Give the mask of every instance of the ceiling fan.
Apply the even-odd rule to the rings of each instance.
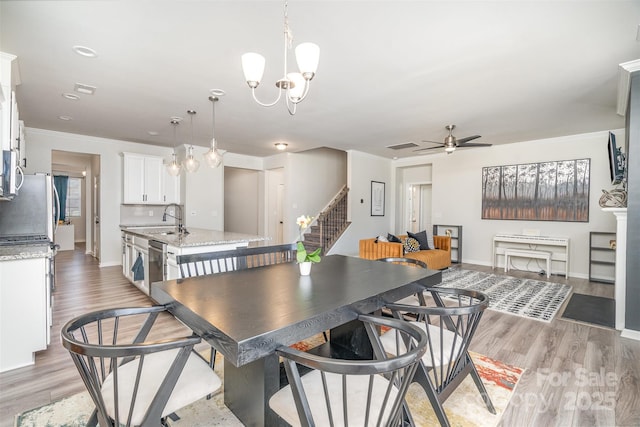
[[[455,129],[455,125],[448,125],[444,128],[449,131],[449,135],[445,138],[443,143],[439,142],[424,140],[422,141],[430,143],[437,144],[440,146],[423,148],[415,150],[413,151],[421,151],[433,149],[437,149],[444,148],[446,153],[450,154],[455,151],[456,148],[473,147],[485,147],[490,146],[493,144],[473,143],[469,144],[469,140],[470,141],[477,139],[481,137],[480,135],[475,135],[463,138],[458,139],[452,135],[453,129]]]

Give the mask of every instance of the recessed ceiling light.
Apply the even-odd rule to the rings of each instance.
[[[216,96],[222,96],[226,95],[226,92],[224,90],[220,89],[211,89],[210,92],[211,95]]]
[[[74,119],[70,116],[62,115],[58,117],[60,120],[66,121],[70,121]]]
[[[63,93],[62,96],[67,99],[72,100],[78,100],[81,98],[77,95],[72,93]]]
[[[173,121],[179,122],[183,120],[183,118],[178,116],[174,116],[170,117],[170,120]]]
[[[287,149],[288,145],[287,143],[281,142],[277,142],[279,143],[275,143],[275,147],[279,150],[282,151]]]
[[[151,136],[158,136],[159,134],[159,132],[155,131],[148,131],[147,133]]]
[[[89,57],[93,58],[97,57],[97,53],[95,50],[88,47],[79,45],[76,45],[72,48],[75,53],[85,57]]]
[[[86,84],[79,83],[75,83],[74,89],[76,92],[88,95],[92,95],[96,92],[97,87]]]

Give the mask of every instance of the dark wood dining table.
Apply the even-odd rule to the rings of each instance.
[[[329,255],[313,266],[310,276],[301,276],[296,263],[279,264],[239,271],[152,283],[150,296],[158,303],[167,305],[173,315],[209,343],[224,356],[224,402],[246,426],[281,425],[281,420],[269,409],[268,400],[280,387],[279,359],[275,351],[279,346],[287,346],[329,330],[332,345],[353,345],[353,334],[357,332],[359,323],[356,319],[359,314],[376,312],[387,302],[396,301],[417,292],[424,286],[432,286],[441,282],[441,272],[339,255]]]

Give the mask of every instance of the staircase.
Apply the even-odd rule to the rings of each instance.
[[[350,223],[347,220],[347,201],[348,189],[345,185],[327,207],[318,216],[317,223],[311,226],[309,232],[304,234],[303,238],[305,249],[309,252],[321,247],[321,255],[325,255],[333,245],[348,227]]]

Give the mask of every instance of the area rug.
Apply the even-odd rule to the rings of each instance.
[[[445,411],[452,426],[471,427],[492,427],[498,424],[514,392],[523,370],[475,353],[470,353],[495,407],[497,414],[493,415],[486,408],[470,376],[465,379],[444,404]],[[15,427],[84,427],[93,407],[92,403],[86,391],[42,407],[25,412],[16,416]],[[211,400],[203,399],[177,412],[180,420],[170,422],[173,427],[201,427],[220,426],[239,427],[243,425],[224,404],[222,392],[218,392]],[[428,426],[439,425],[423,390],[417,384],[413,384],[408,391],[407,400],[417,426]],[[216,361],[216,372],[222,377],[223,362],[221,358]]]
[[[524,279],[508,276],[503,276],[489,273],[453,268],[443,272],[441,286],[474,290],[482,292],[490,296],[489,308],[502,312],[545,322],[550,322],[563,304],[570,293],[572,288],[568,285],[529,279]]]
[[[574,293],[572,294],[562,315],[563,318],[605,327],[610,328],[615,328],[615,300],[610,298]]]

